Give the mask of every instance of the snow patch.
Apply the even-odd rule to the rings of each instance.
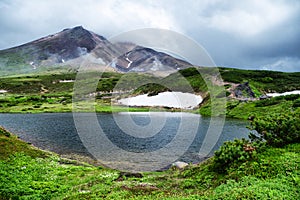
[[[169,107],[187,109],[192,109],[198,106],[203,100],[204,99],[200,96],[189,93],[175,92],[164,92],[154,96],[148,96],[147,94],[141,95],[135,97],[131,97],[119,100],[118,103],[129,106],[158,106]]]
[[[160,70],[161,66],[162,68],[162,64],[157,58],[156,56],[155,59],[153,63],[153,66],[151,68],[152,71],[156,71]]]
[[[75,80],[59,80],[60,83],[66,83],[75,82]]]
[[[35,62],[31,61],[33,62],[30,62],[30,64],[34,70],[37,69],[36,64],[35,66]]]
[[[129,63],[128,62],[127,68],[131,68],[130,67],[133,61],[131,61],[127,56],[126,59]]]
[[[271,97],[283,96],[295,94],[300,94],[300,90],[297,90],[288,92],[280,93],[267,93],[266,96]]]
[[[9,91],[0,89],[0,93],[3,93],[1,94],[6,93]]]

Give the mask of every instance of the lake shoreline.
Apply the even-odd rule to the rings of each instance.
[[[141,113],[134,112],[129,114],[121,113],[116,114],[97,113],[97,119],[106,136],[114,146],[123,151],[112,151],[110,146],[106,147],[104,143],[99,141],[94,144],[98,147],[95,153],[86,142],[85,138],[96,137],[89,132],[78,132],[78,128],[74,123],[73,113],[47,113],[21,114],[5,113],[0,115],[1,126],[14,133],[23,140],[32,144],[44,150],[50,151],[69,158],[74,158],[82,160],[87,160],[91,163],[111,162],[110,167],[114,168],[114,163],[118,164],[117,168],[123,167],[128,162],[131,166],[147,164],[151,160],[149,167],[154,163],[163,163],[171,164],[176,161],[180,161],[188,163],[199,163],[206,156],[205,152],[200,151],[201,141],[203,141],[210,123],[214,120],[208,117],[201,117],[198,115],[190,113],[160,112],[162,113],[154,112],[150,116],[147,112]],[[225,141],[243,137],[247,138],[249,131],[245,128],[248,123],[243,120],[228,120],[222,130],[219,137],[210,153],[213,153]],[[140,135],[138,131],[128,132],[121,123],[129,118],[134,120],[135,126],[139,126],[146,135]],[[171,151],[165,150],[167,152],[154,157],[160,160],[155,159],[146,152],[157,152],[164,148],[165,145],[175,145],[180,145]],[[132,156],[123,156],[124,149],[127,152],[139,152],[147,157],[138,157],[137,160],[132,160]],[[94,113],[91,115],[82,115],[84,121],[89,122],[93,117]],[[175,138],[184,136],[188,140],[182,141]],[[98,156],[97,152],[105,152],[102,156]],[[101,132],[97,133],[97,137],[104,136]],[[188,129],[181,129],[182,126],[189,127]],[[153,167],[153,171],[162,167]],[[149,116],[154,117],[154,121],[150,120]],[[131,127],[126,121],[126,128]],[[110,161],[110,155],[114,158]],[[109,150],[107,155],[106,150]],[[163,122],[165,118],[166,122]]]
[[[176,108],[162,108],[145,106],[141,107],[129,107],[129,111],[127,106],[120,109],[120,106],[118,106],[117,109],[98,111],[94,112],[97,114],[101,114],[101,113],[105,114],[109,114],[123,112],[172,112],[178,112],[178,113],[182,112],[186,113],[197,114],[206,117],[224,117],[221,115],[216,116],[206,115],[201,115],[198,110],[183,110]],[[24,111],[20,110],[14,111],[4,111],[0,110],[0,114],[34,114],[53,113],[93,113],[89,111],[81,111],[63,110],[58,110],[46,111],[40,110]],[[228,119],[249,120],[247,119],[238,117],[230,116],[225,116],[226,119]]]

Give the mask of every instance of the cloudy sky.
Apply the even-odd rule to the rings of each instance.
[[[235,67],[249,69],[263,69],[285,71],[300,71],[300,1],[296,0],[233,0],[229,1],[223,0],[187,0],[183,1],[173,0],[146,0],[140,1],[130,0],[16,0],[0,0],[0,50],[25,43],[53,33],[59,32],[63,29],[80,25],[89,30],[108,38],[126,31],[142,28],[162,28],[172,30],[183,34],[193,39],[203,46],[214,60],[217,66]]]

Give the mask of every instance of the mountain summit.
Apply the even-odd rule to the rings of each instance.
[[[35,71],[48,70],[67,67],[73,69],[77,69],[84,58],[86,62],[87,55],[94,63],[111,66],[111,70],[126,72],[134,71],[135,72],[144,72],[157,73],[163,71],[173,71],[191,66],[191,64],[182,60],[173,57],[165,53],[155,51],[155,50],[130,43],[126,41],[113,44],[104,37],[87,30],[80,26],[77,27],[65,29],[59,32],[13,48],[0,51],[0,67],[1,75],[19,73],[31,73]]]
[[[29,63],[37,65],[51,65],[65,62],[72,59],[76,58],[89,53],[94,49],[101,44],[105,44],[109,45],[109,42],[103,37],[91,32],[86,30],[82,26],[78,26],[71,29],[65,29],[58,33],[44,37],[34,41],[15,47],[5,50],[0,51],[0,56],[7,56],[8,62],[15,62],[12,60],[16,57],[11,58],[10,55],[13,54],[18,57],[18,61],[24,61],[25,63]]]

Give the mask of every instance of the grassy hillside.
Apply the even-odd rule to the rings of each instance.
[[[16,112],[21,113],[56,112],[72,112],[72,98],[74,81],[76,77],[76,73],[52,73],[54,74],[31,75],[21,76],[5,77],[0,79],[0,88],[7,91],[7,93],[0,94],[0,112],[8,112],[12,113]],[[116,83],[120,78],[121,74],[108,72],[103,74],[99,82],[97,91],[101,91],[105,94],[96,96],[96,110],[99,112],[111,112],[111,105],[110,98],[105,98],[112,96],[108,92],[113,90]],[[145,76],[137,76],[133,74],[126,76],[131,83],[137,82],[136,77],[141,79]],[[113,110],[120,111],[126,111],[128,108],[117,107]],[[149,109],[144,109],[130,108],[130,111],[134,111],[138,110],[145,111]]]
[[[274,113],[284,113],[290,110],[295,110],[300,109],[300,95],[287,95],[289,96],[285,96],[275,97],[271,99],[267,99],[263,100],[248,102],[242,102],[234,100],[229,100],[227,103],[227,116],[230,117],[244,119],[248,119],[249,117],[256,116],[263,116],[267,114]]]
[[[206,68],[190,68],[179,71],[164,78],[160,78],[145,74],[130,73],[124,74],[109,72],[99,75],[99,80],[97,90],[98,94],[95,94],[96,112],[112,112],[111,103],[111,97],[115,97],[110,92],[114,90],[121,91],[128,91],[130,95],[146,94],[154,95],[160,92],[170,90],[175,91],[194,92],[203,96],[204,100],[199,110],[193,112],[200,112],[202,115],[211,116],[211,100],[213,100],[215,108],[219,106],[224,98],[232,93],[237,84],[248,82],[251,89],[254,93],[256,98],[268,92],[282,92],[294,90],[300,90],[300,73],[289,73],[266,71],[248,70],[244,70],[225,68],[219,68],[220,73],[224,81],[224,86],[214,84],[214,77],[216,73],[216,69]],[[49,112],[72,112],[72,103],[73,87],[76,76],[75,72],[67,73],[54,72],[46,74],[38,74],[4,77],[0,78],[0,90],[6,90],[7,93],[0,94],[0,112],[20,112],[24,113]],[[300,100],[299,96],[294,96],[281,99],[275,98],[257,101],[243,101],[227,97],[227,116],[237,118],[246,119],[253,115],[263,115],[266,111],[273,112],[281,112],[287,109],[293,109],[299,107]],[[130,108],[130,111],[146,111],[150,108]],[[126,111],[127,108],[117,106],[112,110],[117,111]],[[210,88],[213,86],[214,94],[211,96]],[[127,95],[125,93],[120,96]]]
[[[290,73],[272,71],[258,70],[244,70],[229,68],[220,68],[220,72],[222,77],[225,82],[237,83],[241,83],[246,81],[250,82],[251,85],[256,88],[261,92],[280,92],[278,93],[295,90],[300,90],[300,72]]]
[[[23,141],[22,141],[15,136],[10,133],[1,127],[0,128],[0,159],[3,160],[7,159],[8,158],[13,154],[20,152],[22,152],[27,155],[33,157],[31,158],[42,157],[46,157],[51,154],[49,154],[34,147]]]

